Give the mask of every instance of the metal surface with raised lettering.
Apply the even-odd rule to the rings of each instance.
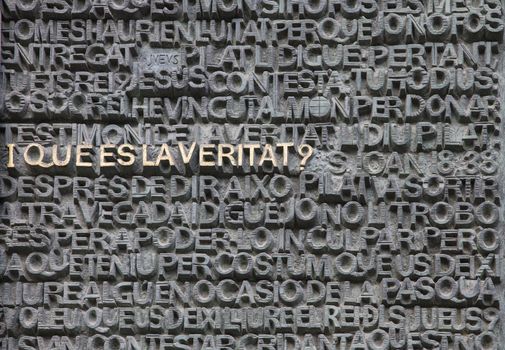
[[[504,12],[499,0],[5,0],[1,3],[0,184],[0,349],[86,350],[251,349],[274,350],[505,350],[501,320],[503,310],[503,154],[501,143],[504,59]]]

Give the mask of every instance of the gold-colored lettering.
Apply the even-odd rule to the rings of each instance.
[[[199,162],[200,166],[205,167],[210,167],[215,166],[215,161],[213,160],[211,161],[207,160],[207,157],[213,157],[213,152],[211,152],[215,149],[215,145],[209,144],[205,144],[200,146],[199,158]]]
[[[69,165],[71,158],[72,148],[71,144],[66,146],[66,151],[64,160],[60,160],[59,158],[58,145],[53,145],[52,148],[52,158],[55,166],[62,167]]]
[[[265,162],[271,162],[274,167],[277,167],[277,161],[276,161],[272,147],[272,145],[268,144],[267,143],[264,147],[260,160],[258,165],[262,167]]]
[[[89,145],[84,144],[80,145],[76,145],[76,166],[79,167],[92,167],[92,162],[88,162],[83,160],[84,157],[90,157],[91,155],[90,151],[92,150],[92,145]]]
[[[190,148],[189,151],[186,152],[186,150],[184,144],[181,142],[179,142],[178,145],[181,156],[184,164],[189,164],[193,155],[194,151],[196,147],[196,142],[194,142],[192,143]]]
[[[134,164],[135,160],[134,148],[133,145],[129,144],[123,144],[118,147],[118,164],[119,164],[123,166],[130,166]]]
[[[112,144],[103,144],[101,145],[100,146],[100,167],[111,167],[115,165],[115,162],[108,161],[107,158],[109,157],[113,157],[115,153],[105,150],[112,147],[112,148],[116,147]]]
[[[15,167],[14,160],[14,152],[15,144],[7,144],[8,152],[8,158],[7,167],[9,168],[13,168]]]
[[[234,146],[230,144],[219,144],[218,147],[218,166],[223,166],[223,160],[224,158],[228,159],[231,164],[231,165],[235,166],[236,164],[233,154],[235,150]]]

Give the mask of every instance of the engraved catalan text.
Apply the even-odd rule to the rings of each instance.
[[[501,145],[504,95],[504,13],[502,0],[0,0],[0,350],[504,350],[503,263],[504,221],[502,207],[505,157]]]

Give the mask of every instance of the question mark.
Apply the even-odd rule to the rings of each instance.
[[[303,157],[300,163],[300,170],[304,170],[305,165],[308,160],[313,154],[314,150],[312,146],[308,144],[303,144],[298,147],[298,151],[299,155]]]

